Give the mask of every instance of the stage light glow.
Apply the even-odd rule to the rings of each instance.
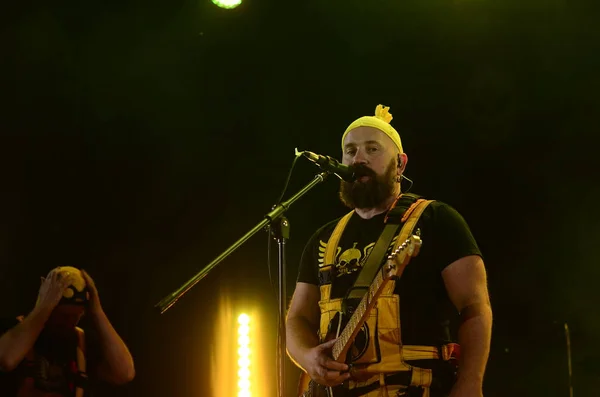
[[[235,8],[241,4],[242,0],[212,0],[213,3],[219,7],[226,9],[231,9]]]
[[[245,314],[241,314],[238,318],[238,336],[239,334],[238,342],[238,397],[251,397],[251,388],[250,377],[251,373],[250,368],[251,362],[250,357],[251,353],[249,331],[250,333],[250,320],[249,316]]]
[[[240,314],[240,316],[238,318],[238,323],[241,325],[248,325],[250,320],[249,316],[246,314]]]
[[[264,345],[264,328],[268,326],[262,317],[260,308],[246,307],[236,307],[232,300],[233,293],[228,289],[224,289],[219,293],[218,304],[218,317],[215,325],[213,338],[214,342],[211,346],[210,393],[209,397],[260,397],[273,395],[272,378],[266,368],[265,362],[271,359],[271,353]],[[206,341],[201,341],[198,349],[205,349]],[[193,395],[209,396],[205,393],[192,393]],[[206,389],[207,385],[203,383],[197,387]]]

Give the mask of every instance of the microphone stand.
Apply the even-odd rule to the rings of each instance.
[[[285,392],[285,369],[286,337],[285,316],[286,306],[286,253],[285,255],[286,242],[289,238],[289,221],[283,216],[281,216],[273,221],[271,227],[271,233],[277,242],[278,246],[278,262],[279,266],[278,277],[278,321],[277,344],[277,353],[278,395],[279,397],[283,397]]]
[[[567,322],[565,322],[564,325],[566,344],[567,355],[568,373],[568,381],[569,393],[569,397],[573,397],[572,371],[571,352],[570,330]]]
[[[286,266],[285,249],[286,241],[289,237],[289,222],[283,215],[291,205],[318,184],[324,181],[330,172],[326,171],[317,174],[313,180],[288,200],[274,207],[269,213],[265,215],[263,220],[254,227],[175,291],[165,297],[154,306],[163,314],[201,280],[208,275],[210,271],[261,229],[269,227],[278,244],[278,265],[279,269],[278,282],[279,286],[278,291],[278,334],[277,353],[278,397],[284,397],[285,389],[285,361],[286,349],[285,326],[286,293],[285,288]]]

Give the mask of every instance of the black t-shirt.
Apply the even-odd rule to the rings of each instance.
[[[482,255],[469,228],[462,216],[453,208],[441,202],[434,201],[425,210],[415,228],[421,231],[422,247],[417,257],[413,257],[396,284],[395,293],[400,296],[400,312],[402,343],[409,345],[426,345],[435,346],[457,340],[450,327],[457,319],[458,313],[448,297],[441,274],[442,270],[456,260],[469,255]],[[341,237],[335,259],[332,281],[331,298],[342,298],[353,284],[368,255],[384,228],[385,212],[370,219],[362,219],[355,212],[350,219]],[[323,265],[325,248],[339,218],[320,228],[310,239],[303,252],[297,281],[319,285],[319,269]]]
[[[32,381],[37,389],[58,394],[67,397],[74,397],[75,385],[85,388],[84,380],[77,376],[78,373],[76,355],[78,340],[74,329],[73,333],[58,340],[54,337],[51,337],[42,331],[34,346],[35,360],[24,359],[17,368],[10,372],[0,372],[0,388],[2,397],[10,397],[17,396],[23,380],[28,379]],[[16,318],[5,318],[0,320],[0,336],[20,323]]]

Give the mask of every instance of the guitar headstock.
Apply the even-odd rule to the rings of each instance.
[[[388,255],[384,270],[384,274],[387,273],[388,278],[396,275],[399,266],[405,267],[411,259],[419,254],[422,242],[418,232],[410,236],[389,255]]]

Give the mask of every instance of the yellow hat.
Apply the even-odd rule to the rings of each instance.
[[[76,293],[84,291],[86,284],[85,280],[82,275],[80,270],[74,267],[68,266],[62,266],[58,268],[59,272],[63,273],[69,272],[72,277],[73,277],[73,281],[71,285],[63,292],[63,297],[67,299],[73,299]]]
[[[402,143],[398,132],[391,126],[390,122],[393,118],[389,111],[389,107],[385,107],[381,104],[376,107],[375,116],[365,116],[356,120],[347,128],[342,137],[342,151],[344,148],[344,140],[349,131],[359,127],[372,127],[377,129],[384,133],[389,137],[390,137],[398,149],[400,153],[403,153]]]
[[[68,266],[61,266],[51,270],[48,277],[54,272],[65,273],[70,273],[73,281],[64,292],[60,303],[65,304],[85,304],[89,298],[89,294],[87,290],[87,286],[80,270],[74,267]],[[39,301],[39,294],[38,299]]]

